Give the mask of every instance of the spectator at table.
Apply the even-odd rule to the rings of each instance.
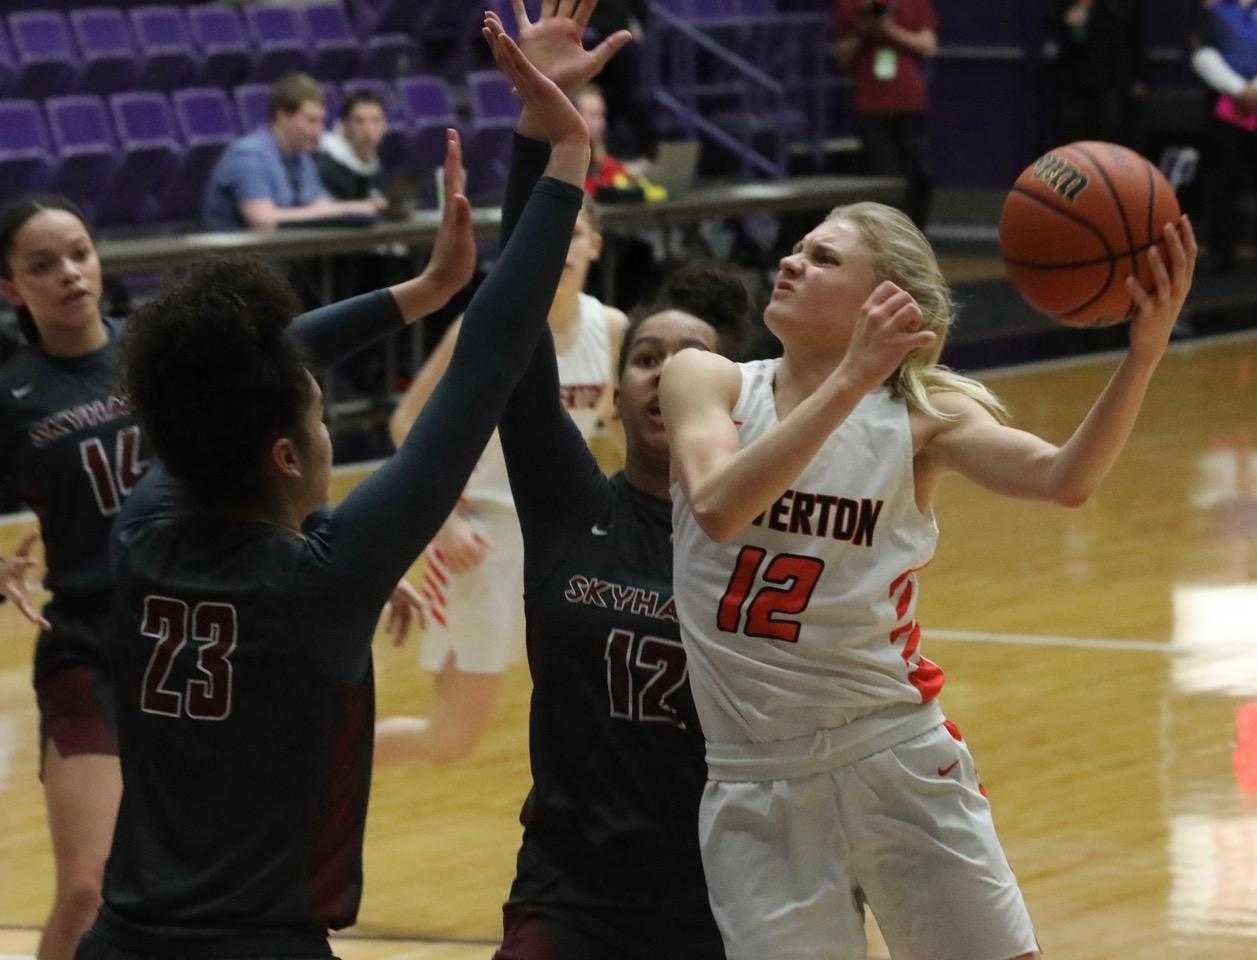
[[[203,199],[202,216],[206,227],[213,230],[272,229],[284,224],[333,218],[374,215],[383,205],[380,200],[332,200],[321,178],[313,155],[323,130],[326,111],[323,89],[319,82],[306,74],[294,73],[280,78],[273,87],[268,110],[268,124],[236,140],[225,150],[211,174]]]

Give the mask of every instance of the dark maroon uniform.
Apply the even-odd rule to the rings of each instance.
[[[697,840],[698,803],[706,778],[703,738],[695,715],[673,602],[670,504],[636,489],[622,473],[608,481],[560,403],[554,345],[547,331],[508,407],[499,429],[525,543],[525,600],[528,660],[533,682],[530,722],[532,786],[520,815],[524,830],[516,876],[505,909],[505,933],[498,960],[669,960],[724,957],[723,946],[710,911]],[[514,196],[526,195],[527,174],[545,167],[544,146],[516,137],[518,181],[509,190],[504,217],[507,229]]]
[[[149,472],[115,524],[115,596],[106,645],[115,674],[123,791],[97,919],[78,947],[78,960],[178,960],[329,956],[327,932],[355,922],[362,888],[362,847],[370,777],[374,717],[371,642],[381,610],[392,590],[454,506],[537,342],[554,294],[582,196],[574,185],[543,178],[532,191],[517,234],[470,303],[449,370],[402,445],[337,506],[312,512],[301,530],[199,510],[159,464]],[[396,331],[402,321],[392,295],[385,290],[316,311],[298,320],[299,335],[320,363]]]
[[[118,344],[122,326],[116,321],[104,320],[108,343],[97,351],[78,357],[53,357],[34,345],[22,347],[0,370],[0,482],[13,497],[37,513],[48,568],[45,583],[53,596],[43,612],[53,629],[41,632],[36,645],[34,680],[40,708],[42,743],[52,739],[62,755],[117,752],[112,717],[112,691],[101,647],[112,581],[108,560],[108,539],[113,520],[144,471],[140,430],[117,380]]]

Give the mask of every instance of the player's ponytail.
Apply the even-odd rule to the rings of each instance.
[[[953,419],[936,406],[931,395],[943,391],[954,391],[974,399],[1001,421],[1007,419],[1007,411],[997,396],[982,383],[958,373],[939,363],[946,336],[955,317],[955,309],[950,290],[927,239],[905,214],[887,205],[871,202],[861,202],[833,209],[826,220],[844,220],[854,225],[872,255],[876,278],[893,282],[912,296],[922,311],[922,329],[935,332],[937,339],[933,348],[911,352],[887,382],[894,396],[904,399],[910,407],[936,419]]]

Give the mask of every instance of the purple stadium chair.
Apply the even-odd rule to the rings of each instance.
[[[306,31],[313,58],[311,69],[312,74],[321,79],[339,80],[354,75],[360,58],[360,46],[340,2],[321,2],[305,8]]]
[[[202,5],[188,8],[188,22],[191,36],[201,53],[202,58],[197,82],[201,85],[227,87],[240,83],[248,73],[253,63],[253,53],[236,8],[217,4]]]
[[[86,93],[111,93],[133,87],[136,74],[137,55],[126,19],[117,8],[98,7],[74,10],[70,14],[70,22],[81,56],[83,67],[77,81],[77,88]]]
[[[236,105],[242,132],[247,133],[267,124],[271,88],[269,84],[243,84],[233,89],[233,95]]]
[[[364,36],[387,31],[410,32],[415,28],[424,12],[423,8],[429,4],[417,3],[413,0],[355,0],[354,11],[359,35]]]
[[[108,194],[113,176],[118,164],[117,154],[105,104],[100,97],[91,95],[75,95],[48,99],[45,103],[52,143],[58,156],[58,164],[52,184],[53,189],[70,197],[92,217],[102,197]]]
[[[325,126],[329,129],[333,126],[339,118],[340,111],[344,96],[339,84],[325,80],[322,84],[324,90],[326,114]]]
[[[70,92],[79,73],[79,63],[68,25],[60,11],[32,11],[10,14],[9,23],[17,76],[13,88],[14,93],[38,98]]]
[[[273,81],[289,72],[310,70],[310,58],[305,39],[304,27],[296,9],[289,7],[270,7],[248,6],[244,8],[246,24],[258,52],[248,79],[255,82]]]
[[[237,137],[238,131],[234,110],[225,92],[216,88],[191,88],[175,92],[170,98],[175,120],[185,148],[182,159],[167,185],[162,204],[162,218],[175,220],[194,217],[198,213],[206,182],[223,149]]]
[[[155,91],[112,94],[109,102],[121,150],[121,162],[107,203],[102,205],[101,218],[110,222],[146,222],[158,218],[162,211],[161,197],[171,176],[177,167],[182,153],[166,96]]]
[[[0,101],[0,199],[7,199],[46,188],[53,170],[46,133],[38,105],[30,100],[17,99]]]
[[[513,127],[520,110],[520,103],[511,91],[510,82],[496,71],[473,71],[466,75],[472,119],[466,152],[468,156],[468,192],[477,197],[496,196],[504,186],[508,169]]]
[[[6,96],[15,81],[16,73],[13,56],[6,31],[0,21],[0,96]]]
[[[409,34],[395,33],[369,35],[365,42],[359,72],[362,76],[390,80],[397,77],[413,74],[422,64],[422,55],[413,37]]]
[[[520,112],[520,101],[511,91],[511,84],[507,79],[495,70],[471,71],[466,77],[470,101],[472,118],[479,121],[498,120],[516,120]]]
[[[406,161],[410,148],[410,117],[404,98],[399,96],[388,84],[374,78],[358,78],[345,81],[342,88],[346,97],[356,92],[370,91],[380,98],[383,103],[388,121],[388,130],[380,146],[380,159],[384,168],[393,168]]]
[[[458,128],[460,124],[456,112],[452,93],[446,81],[434,76],[416,76],[399,79],[397,86],[411,118],[411,146],[410,155],[414,167],[421,171],[430,171],[442,164],[445,151],[445,130],[450,127]],[[434,180],[420,176],[420,185],[425,197],[434,188]]]
[[[169,91],[193,83],[198,71],[198,60],[186,17],[181,9],[173,5],[139,7],[130,11],[131,23],[141,60],[137,84],[142,88],[155,88]]]

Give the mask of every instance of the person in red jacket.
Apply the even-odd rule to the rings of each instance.
[[[833,51],[840,65],[855,77],[854,107],[858,116],[858,128],[868,159],[869,173],[900,174],[907,178],[905,210],[919,228],[924,229],[929,216],[933,187],[928,161],[926,62],[937,53],[937,17],[933,0],[835,0],[836,37]]]

